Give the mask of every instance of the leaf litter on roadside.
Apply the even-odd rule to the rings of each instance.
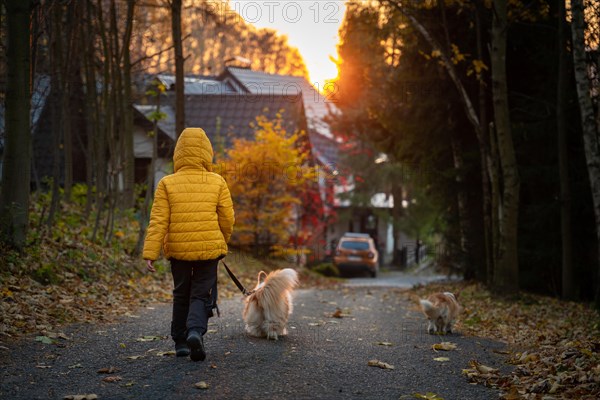
[[[505,361],[515,367],[507,372],[483,365],[474,360],[462,371],[469,381],[502,390],[504,399],[563,398],[593,399],[600,398],[600,318],[597,312],[588,305],[538,295],[522,294],[518,300],[509,300],[494,296],[481,285],[469,283],[443,283],[415,289],[409,296],[425,297],[429,293],[440,291],[460,292],[459,301],[464,309],[455,328],[465,336],[477,336],[501,341],[506,344],[506,349],[495,349],[491,351],[505,357]]]

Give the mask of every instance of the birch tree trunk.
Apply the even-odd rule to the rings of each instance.
[[[572,21],[571,26],[574,69],[578,99],[582,124],[583,137],[586,160],[592,195],[596,226],[598,252],[597,256],[598,264],[595,299],[596,308],[600,310],[600,185],[600,145],[598,137],[598,128],[595,117],[590,90],[590,78],[588,74],[588,67],[586,59],[585,36],[584,0],[571,0]]]
[[[494,276],[494,289],[503,294],[513,294],[518,292],[518,253],[517,244],[519,201],[520,184],[516,156],[512,139],[508,101],[508,95],[506,65],[507,19],[507,0],[493,0],[493,16],[491,38],[491,61],[492,87],[495,127],[503,186],[498,209],[499,217],[499,237],[497,261],[497,269]]]
[[[5,152],[2,173],[2,184],[0,196],[0,216],[1,238],[5,243],[17,249],[21,249],[25,246],[28,222],[28,215],[31,172],[31,151],[30,112],[31,86],[30,69],[30,16],[33,4],[32,0],[6,0],[4,3],[6,8],[8,41],[7,46],[7,80],[6,105],[6,125]]]

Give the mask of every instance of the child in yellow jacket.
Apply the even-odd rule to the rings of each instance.
[[[212,310],[216,308],[217,270],[218,261],[227,254],[227,244],[232,233],[234,222],[233,204],[227,183],[221,176],[211,171],[213,151],[210,141],[201,128],[186,128],[180,136],[174,151],[174,173],[161,179],[156,190],[149,224],[144,244],[143,257],[146,261],[148,271],[155,272],[153,262],[159,258],[162,249],[165,257],[170,260],[174,284],[171,335],[175,343],[177,356],[190,356],[195,362],[206,358],[202,336],[207,332],[208,318],[212,317]]]

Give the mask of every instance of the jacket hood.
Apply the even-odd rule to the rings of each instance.
[[[203,129],[199,128],[186,128],[182,132],[177,141],[173,156],[174,164],[174,173],[185,168],[206,170],[211,171],[213,155],[213,151],[211,143]]]

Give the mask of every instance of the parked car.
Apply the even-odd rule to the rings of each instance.
[[[336,248],[334,259],[334,265],[339,269],[340,273],[355,271],[367,271],[372,277],[376,277],[379,270],[379,255],[376,249],[374,241],[368,234],[354,233],[346,233],[340,239]]]

